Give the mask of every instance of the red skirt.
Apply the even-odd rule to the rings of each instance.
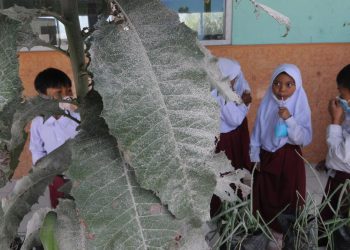
[[[53,181],[49,186],[50,198],[51,206],[52,208],[56,208],[59,202],[58,199],[64,197],[64,193],[62,192],[58,192],[59,188],[63,186],[65,182],[62,176],[58,175],[57,175]]]
[[[243,123],[235,129],[227,133],[221,133],[220,138],[217,144],[216,153],[219,153],[220,151],[224,151],[228,159],[231,160],[231,164],[236,168],[245,168],[251,171],[251,163],[249,154],[250,142],[250,138],[249,134],[247,118],[244,118]]]
[[[303,159],[295,152],[297,151],[301,156],[301,151],[300,147],[296,145],[287,144],[273,153],[262,149],[260,155],[260,171],[256,171],[254,176],[253,193],[253,208],[255,215],[257,210],[258,211],[266,223],[270,222],[273,218],[287,206],[289,207],[283,213],[294,214],[298,207],[304,204],[306,189],[306,179],[304,163]],[[269,226],[279,233],[283,233],[281,226],[275,218]],[[296,195],[298,191],[300,195]]]

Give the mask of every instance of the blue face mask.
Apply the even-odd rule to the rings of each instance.
[[[275,127],[274,134],[275,132],[275,137],[280,138],[287,137],[288,135],[288,128],[285,122],[279,121]]]
[[[343,109],[345,113],[350,113],[350,107],[348,101],[346,101],[346,100],[339,97],[337,97],[337,101],[338,100],[340,105]]]

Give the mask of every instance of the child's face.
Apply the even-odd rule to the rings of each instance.
[[[285,73],[281,73],[275,78],[272,84],[272,91],[275,96],[280,100],[283,98],[283,100],[285,100],[291,96],[295,92],[296,88],[295,82],[294,79],[287,74]]]
[[[53,88],[49,87],[51,88],[47,88],[46,93],[46,95],[56,100],[61,99],[66,96],[72,96],[72,91],[71,87],[67,87]]]

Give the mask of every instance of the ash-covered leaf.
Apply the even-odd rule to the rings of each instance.
[[[101,111],[101,99],[96,92],[90,92],[87,97],[89,101],[82,105],[81,112],[82,122],[81,126],[82,130],[74,140],[72,148],[72,164],[67,173],[73,182],[72,194],[75,200],[81,223],[85,225],[87,246],[90,249],[176,249],[196,240],[199,245],[205,245],[204,235],[197,231],[193,231],[190,225],[173,217],[152,192],[142,189],[137,182],[134,173],[122,159],[119,153],[117,141],[110,135],[103,119],[98,116]]]
[[[1,243],[8,246],[17,232],[18,227],[23,218],[30,210],[32,205],[37,202],[39,196],[43,194],[48,184],[51,183],[56,175],[61,174],[67,169],[71,161],[71,154],[68,142],[63,145],[39,161],[30,174],[17,181],[16,184],[9,197],[2,200],[2,205],[4,213],[4,220],[0,227],[0,236],[4,237]]]
[[[40,10],[41,9],[31,9],[16,5],[13,5],[15,6],[5,9],[0,9],[0,14],[4,15],[11,19],[19,22],[23,24],[31,22],[33,19],[41,15]]]
[[[259,3],[254,0],[250,0],[255,7],[256,11],[257,14],[260,9],[272,17],[280,24],[285,26],[286,30],[286,33],[281,37],[286,37],[291,27],[291,22],[289,18],[281,13],[275,10],[270,7],[263,4]]]
[[[19,98],[20,93],[22,89],[18,74],[18,70],[17,49],[16,45],[17,37],[17,32],[19,28],[19,23],[9,19],[7,17],[0,15],[0,75],[0,112],[3,111],[4,107],[8,104],[15,98]]]
[[[4,249],[8,248],[8,244],[7,244],[8,242],[5,235],[1,234],[1,230],[0,232],[0,249]],[[4,221],[4,212],[1,206],[0,209],[0,225],[3,225]]]
[[[55,231],[55,235],[58,242],[59,249],[77,249],[82,250],[86,249],[86,242],[85,231],[82,224],[80,223],[74,201],[70,200],[65,200],[61,199],[58,206],[56,210],[57,216],[57,225]]]
[[[217,180],[217,184],[215,188],[215,194],[223,200],[231,202],[236,202],[238,199],[239,201],[237,193],[239,189],[239,193],[243,196],[240,198],[246,198],[251,192],[251,187],[243,183],[242,182],[243,178],[247,176],[247,171],[242,169],[235,169],[231,166],[231,162],[226,158],[224,152],[219,152],[221,153],[213,155],[212,161],[217,162],[217,174],[216,176]],[[230,184],[234,184],[236,188],[234,191],[231,187]]]
[[[1,148],[0,151],[0,187],[1,187],[5,186],[7,182],[6,173],[7,173],[10,160],[10,152],[5,148]]]
[[[9,146],[11,125],[16,106],[20,101],[20,93],[22,89],[18,74],[17,46],[16,48],[17,32],[19,29],[19,23],[9,19],[1,14],[0,17],[0,93],[0,188],[6,184],[6,178],[4,177],[9,175],[9,162],[10,155]]]
[[[30,220],[28,221],[27,226],[26,235],[22,245],[21,250],[30,250],[34,248],[32,247],[36,247],[41,246],[41,242],[39,237],[40,229],[43,223],[44,219],[46,215],[52,209],[48,208],[41,208],[35,212]]]
[[[92,62],[90,70],[94,73],[95,87],[103,97],[104,107],[102,115],[106,120],[111,133],[117,138],[124,158],[135,171],[138,181],[142,187],[154,191],[160,198],[163,203],[168,205],[170,211],[178,218],[191,217],[204,221],[209,219],[209,205],[216,183],[212,170],[216,166],[208,166],[214,147],[214,135],[218,132],[219,112],[214,99],[210,95],[210,84],[220,80],[215,60],[209,58],[206,51],[197,41],[196,34],[179,22],[177,14],[169,11],[157,1],[133,1],[118,1],[124,12],[127,22],[120,24],[102,24],[93,36],[94,42],[91,48]]]

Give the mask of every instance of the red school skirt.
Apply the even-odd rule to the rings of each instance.
[[[51,206],[52,208],[56,208],[59,202],[58,199],[64,197],[64,193],[58,191],[64,184],[65,183],[64,179],[62,175],[57,175],[49,186],[50,198]]]
[[[306,189],[306,179],[304,161],[296,152],[302,155],[300,146],[287,144],[275,152],[271,152],[261,149],[260,158],[260,171],[255,171],[253,187],[253,209],[255,214],[258,211],[266,223],[270,222],[275,216],[287,206],[289,207],[282,213],[292,214],[296,213],[297,208],[304,205]],[[281,226],[275,218],[268,226],[280,233],[283,233]]]
[[[236,168],[245,168],[251,172],[251,163],[249,154],[250,142],[250,138],[249,134],[247,118],[244,118],[243,123],[235,129],[227,133],[221,133],[220,138],[217,144],[216,151],[214,152],[219,153],[220,151],[224,151],[228,159],[231,160],[231,165]]]

